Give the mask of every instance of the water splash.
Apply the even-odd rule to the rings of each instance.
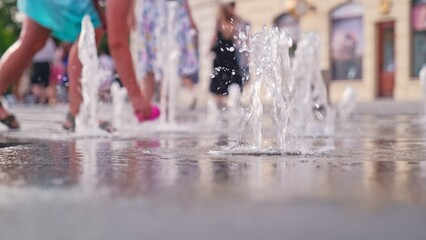
[[[127,103],[127,92],[126,88],[120,86],[120,84],[116,82],[114,82],[111,86],[112,105],[113,107],[113,125],[119,128],[124,125],[123,118],[123,112],[125,111]]]
[[[237,111],[239,106],[239,102],[241,97],[241,89],[239,85],[235,84],[231,84],[228,88],[228,92],[227,107],[228,107],[231,114],[235,114]]]
[[[422,86],[423,98],[423,113],[425,116],[425,121],[426,119],[426,63],[421,69],[419,73],[420,82]]]
[[[99,99],[98,95],[99,89],[102,79],[105,79],[106,73],[101,69],[97,53],[97,47],[95,39],[95,34],[93,25],[90,19],[90,16],[86,15],[82,21],[82,30],[78,44],[79,52],[79,57],[82,64],[82,69],[81,84],[83,101],[80,107],[80,111],[76,118],[76,132],[88,134],[93,133],[100,133],[102,132],[98,127],[99,120],[97,115],[98,103]]]
[[[338,105],[338,113],[339,119],[343,120],[347,120],[353,112],[356,106],[357,100],[357,94],[355,90],[351,87],[346,87],[343,93],[342,99],[341,100]]]
[[[241,121],[240,138],[238,142],[243,142],[243,136],[247,130],[252,129],[252,137],[247,142],[252,154],[278,154],[299,153],[301,146],[290,123],[290,119],[294,104],[293,97],[294,85],[294,81],[290,65],[289,49],[292,45],[292,40],[285,32],[281,31],[277,28],[270,28],[264,27],[261,31],[248,38],[244,32],[240,33],[243,48],[250,52],[251,56],[250,65],[251,69],[255,72],[255,77],[253,85],[249,94],[251,98],[249,105],[246,109]],[[273,134],[269,138],[273,140],[265,145],[263,136],[268,134]],[[237,146],[231,150],[237,152],[248,150],[241,146]],[[268,103],[262,98],[265,94],[269,101]],[[268,123],[268,129],[263,128],[265,123]]]
[[[294,95],[295,106],[292,121],[299,136],[329,136],[334,134],[335,112],[333,108],[328,103],[328,98],[327,91],[324,80],[321,73],[320,63],[320,49],[321,45],[320,36],[316,33],[311,32],[304,34],[298,44],[292,67],[295,80],[296,81]]]
[[[178,69],[179,51],[176,39],[177,34],[175,21],[178,5],[178,1],[167,1],[165,5],[161,0],[156,2],[159,13],[158,26],[155,31],[157,47],[159,51],[158,57],[155,62],[156,76],[161,79],[161,95],[160,104],[161,110],[160,123],[163,125],[176,125],[176,112],[178,97],[177,89],[179,80],[178,75]]]

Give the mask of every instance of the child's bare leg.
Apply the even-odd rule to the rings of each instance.
[[[223,109],[226,106],[225,101],[225,97],[220,95],[215,95],[216,104],[219,109]]]
[[[17,81],[31,62],[33,57],[45,44],[50,35],[50,30],[46,29],[30,19],[26,17],[20,36],[19,40],[14,43],[6,52],[1,59],[0,64],[0,95],[3,95],[11,83]],[[0,119],[5,118],[8,113],[0,105]]]
[[[13,93],[16,98],[17,102],[22,102],[23,100],[23,96],[24,94],[22,88],[24,85],[25,77],[24,77],[26,73],[25,74],[25,69],[24,72],[22,76],[18,78],[18,80],[13,83],[12,82],[13,89]]]
[[[77,42],[71,46],[69,54],[69,63],[67,69],[69,80],[69,87],[68,91],[69,97],[69,112],[72,116],[76,116],[78,114],[80,105],[82,101],[81,89],[80,76],[81,78],[82,65],[78,58],[78,46]]]
[[[185,88],[188,89],[189,93],[190,101],[189,108],[190,110],[194,110],[196,107],[197,101],[197,97],[196,97],[194,84],[192,80],[189,76],[182,76],[182,83]]]
[[[123,83],[126,88],[134,110],[141,111],[144,116],[149,116],[151,113],[151,104],[147,97],[142,93],[137,82],[129,46],[128,38],[129,36],[129,28],[126,21],[132,6],[131,0],[108,0],[108,3],[106,11],[107,24],[108,28],[109,45],[111,53],[115,61],[117,70]]]
[[[187,76],[183,76],[182,79],[182,83],[186,89],[187,87],[187,89],[192,92],[194,89],[194,85],[191,79],[192,78],[190,78]]]
[[[36,102],[43,104],[45,103],[46,99],[46,95],[45,88],[42,86],[35,84],[31,86],[32,93],[36,98]]]
[[[49,104],[52,105],[56,104],[57,102],[57,92],[56,87],[57,89],[57,83],[50,83],[46,90],[48,101]]]

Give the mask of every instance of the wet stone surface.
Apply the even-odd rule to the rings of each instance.
[[[327,150],[305,155],[216,155],[211,153],[233,143],[232,135],[220,131],[200,132],[149,132],[125,137],[121,136],[96,138],[68,138],[59,128],[64,109],[37,109],[21,106],[14,110],[24,126],[21,132],[0,131],[0,239],[426,239],[426,123],[421,118],[419,104],[397,104],[385,102],[359,106],[354,116],[347,122],[338,124],[335,138],[310,138],[306,140],[314,145],[327,146]],[[42,111],[42,115],[33,113]]]

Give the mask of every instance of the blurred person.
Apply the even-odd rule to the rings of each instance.
[[[80,0],[78,4],[71,0],[40,0],[36,1],[26,0],[18,0],[17,4],[20,11],[26,15],[19,39],[5,52],[0,61],[0,95],[3,95],[10,84],[16,82],[23,72],[30,64],[34,55],[45,45],[49,37],[53,36],[61,40],[69,42],[74,42],[77,38],[81,30],[81,21],[84,15],[89,14],[95,27],[99,27],[101,23],[100,19],[92,0]],[[70,57],[70,65],[69,74],[76,79],[80,76],[81,66],[77,54],[77,46],[74,44],[71,50]],[[15,116],[7,112],[0,102],[0,122],[12,129],[19,129],[19,124]]]
[[[102,80],[100,88],[100,92],[99,94],[102,101],[106,101],[107,102],[111,99],[111,95],[110,91],[111,85],[115,79],[115,64],[113,59],[109,54],[108,49],[101,49],[100,51],[99,60],[101,67],[102,70],[106,72],[106,78]]]
[[[30,69],[26,69],[20,78],[12,84],[12,93],[14,97],[14,102],[19,103],[23,103],[25,99],[26,93],[27,95],[30,91],[31,84],[30,83]]]
[[[346,77],[350,79],[355,79],[355,77],[360,74],[357,74],[358,69],[357,66],[356,51],[358,43],[357,38],[356,40],[355,34],[350,33],[346,33],[346,34],[342,43],[341,50],[342,55],[341,57],[344,61],[345,59],[346,67]]]
[[[156,81],[161,81],[162,77],[162,68],[168,66],[156,66],[155,62],[164,49],[158,49],[159,45],[158,33],[165,35],[167,34],[165,29],[167,9],[167,4],[168,0],[139,0],[143,3],[140,13],[138,27],[139,40],[140,38],[138,53],[138,70],[143,76],[143,85],[147,95],[150,100],[154,97]],[[177,33],[176,39],[180,53],[178,73],[182,81],[183,86],[189,90],[191,100],[189,108],[191,109],[195,108],[197,100],[195,94],[194,85],[198,83],[199,56],[198,53],[198,30],[192,16],[191,10],[187,0],[175,0],[177,3],[174,28]]]
[[[152,105],[149,99],[144,94],[138,84],[136,79],[136,75],[133,64],[130,49],[128,38],[129,38],[131,24],[128,21],[128,17],[133,10],[134,6],[134,0],[106,0],[106,21],[108,40],[108,45],[115,63],[116,68],[122,82],[127,90],[128,96],[135,112],[134,113],[139,122],[141,122],[156,119],[160,114],[159,109]],[[75,118],[79,111],[80,105],[82,101],[81,92],[78,91],[70,97],[70,109],[66,121],[63,125],[63,128],[73,130],[75,127]],[[109,132],[114,131],[114,127],[110,123],[102,121],[99,127]],[[80,82],[71,77],[70,87],[77,85],[74,89],[80,89]]]
[[[58,55],[60,63],[59,64],[63,66],[63,71],[62,75],[58,75],[57,83],[56,88],[56,93],[57,101],[60,102],[64,103],[68,102],[69,97],[68,96],[69,83],[68,70],[69,55],[72,45],[72,44],[65,42],[60,42],[59,47],[57,53],[59,53]]]
[[[126,88],[136,116],[139,122],[141,122],[158,118],[160,114],[159,109],[151,104],[151,99],[147,97],[137,83],[136,74],[133,64],[129,43],[130,30],[132,23],[128,21],[128,18],[134,10],[135,3],[134,0],[107,0],[106,14],[108,41],[108,45],[112,56],[115,62],[116,69],[120,77],[121,81]]]
[[[49,85],[47,89],[48,102],[52,105],[56,104],[58,102],[58,98],[57,89],[59,84],[60,84],[64,77],[66,72],[64,63],[63,61],[65,53],[66,55],[65,49],[62,44],[58,44],[58,46],[55,52],[53,62],[51,65],[51,72],[50,76]]]
[[[31,70],[31,91],[35,98],[35,102],[43,104],[47,103],[47,87],[49,86],[51,71],[51,67],[55,57],[56,45],[53,39],[49,38],[43,48],[41,49],[34,55]]]
[[[214,71],[212,75],[210,86],[210,92],[214,94],[217,105],[219,109],[226,107],[225,98],[228,94],[228,87],[233,84],[237,84],[242,92],[242,90],[244,81],[248,80],[248,58],[246,53],[240,53],[239,49],[240,45],[236,39],[240,31],[246,31],[246,27],[250,25],[235,13],[236,1],[221,0],[219,8],[219,14],[211,46],[211,50],[215,55],[213,66]]]

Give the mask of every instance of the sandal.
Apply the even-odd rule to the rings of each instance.
[[[160,110],[157,106],[153,105],[151,107],[151,112],[150,116],[147,117],[143,116],[142,112],[138,110],[135,111],[135,115],[139,122],[141,123],[145,121],[152,121],[157,119],[161,115],[161,111]]]
[[[65,121],[62,125],[63,129],[74,132],[75,130],[75,116],[74,116],[70,113],[68,112],[66,116],[66,123]]]
[[[71,113],[67,113],[66,120],[67,121],[62,124],[62,127],[66,130],[73,132],[75,131],[75,115],[74,117]],[[99,128],[109,133],[116,131],[111,122],[107,121],[99,121]]]
[[[99,127],[100,129],[105,131],[109,133],[112,133],[116,131],[116,127],[115,129],[110,121],[101,121],[103,120],[99,121]]]
[[[15,116],[13,115],[8,115],[6,118],[2,119],[0,119],[0,123],[1,123],[5,125],[10,129],[19,129],[19,127],[20,127],[18,122]]]
[[[10,129],[19,129],[20,127],[19,123],[14,115],[10,114],[3,119],[0,119],[0,123],[4,124],[5,125]],[[2,107],[2,104],[0,100],[0,107]]]

